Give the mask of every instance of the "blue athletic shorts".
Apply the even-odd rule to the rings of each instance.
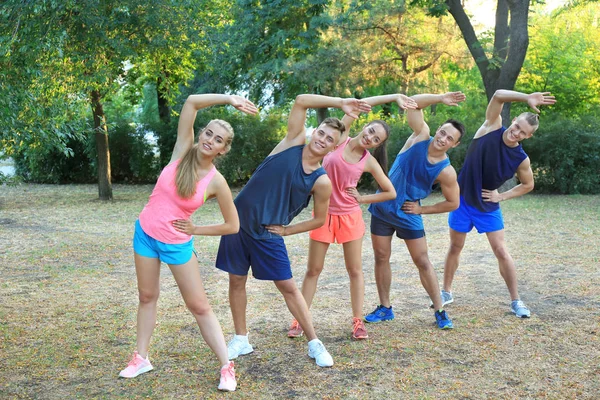
[[[460,200],[460,205],[458,209],[449,213],[448,222],[450,228],[458,232],[466,233],[471,231],[474,226],[479,234],[484,233],[498,231],[504,229],[503,217],[500,208],[491,212],[483,212],[478,209],[467,204],[461,195]]]
[[[389,223],[373,215],[371,217],[371,222],[370,226],[371,234],[379,236],[392,236],[395,231],[397,238],[406,240],[417,239],[421,238],[425,236],[425,230],[411,230],[396,226]]]
[[[253,275],[256,279],[263,280],[286,280],[292,278],[291,266],[283,238],[279,237],[263,240],[258,240],[252,237],[240,229],[238,233],[229,235],[222,236],[219,247],[216,262],[217,268],[235,275],[247,275],[251,266]]]
[[[188,242],[181,244],[168,244],[157,240],[151,237],[144,232],[138,219],[135,224],[135,231],[133,241],[133,246],[135,253],[142,256],[152,258],[158,258],[163,262],[174,265],[184,264],[190,260],[194,251],[193,238]]]

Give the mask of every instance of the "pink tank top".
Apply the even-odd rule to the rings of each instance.
[[[343,159],[344,149],[352,138],[348,138],[345,143],[341,145],[334,151],[326,155],[322,165],[326,172],[332,183],[332,193],[330,199],[329,208],[328,212],[333,215],[343,215],[352,213],[361,209],[355,198],[347,194],[345,190],[347,188],[356,186],[364,170],[365,163],[371,155],[368,150],[365,150],[360,160],[354,164],[349,163]]]
[[[165,166],[159,177],[147,204],[142,211],[139,217],[140,224],[145,233],[157,240],[169,244],[177,244],[186,243],[193,237],[178,231],[173,227],[172,222],[177,219],[187,219],[200,207],[205,203],[205,192],[209,183],[216,173],[216,168],[213,166],[209,173],[197,183],[195,194],[191,198],[185,199],[181,198],[177,193],[175,181],[179,159]]]

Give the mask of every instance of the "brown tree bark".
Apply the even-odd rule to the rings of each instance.
[[[98,182],[99,198],[102,200],[112,200],[113,196],[112,191],[111,176],[110,157],[108,135],[106,119],[101,102],[101,97],[99,91],[95,90],[91,92],[91,103],[93,114],[95,138],[96,142],[97,156]]]

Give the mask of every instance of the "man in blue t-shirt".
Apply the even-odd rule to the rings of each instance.
[[[240,218],[240,231],[236,234],[222,236],[216,262],[216,267],[229,273],[229,299],[236,334],[228,344],[229,360],[250,353],[254,350],[249,342],[246,321],[246,308],[247,304],[246,285],[248,272],[251,266],[254,278],[273,281],[284,298],[289,310],[302,327],[308,339],[308,354],[321,367],[333,366],[332,358],[316,335],[309,310],[303,297],[292,277],[291,267],[283,237],[308,231],[321,227],[325,222],[332,188],[331,183],[320,163],[324,156],[335,148],[345,127],[338,118],[327,118],[313,132],[310,141],[306,144],[305,123],[307,108],[340,108],[347,114],[357,118],[360,112],[369,112],[370,106],[362,100],[336,98],[318,95],[305,94],[297,96],[288,117],[287,135],[258,167],[234,201]],[[313,218],[292,224],[293,218],[309,205],[310,197],[314,198]]]
[[[449,214],[450,239],[451,243],[445,261],[443,289],[441,295],[444,304],[453,303],[451,285],[458,266],[460,254],[464,245],[467,233],[475,227],[479,233],[485,233],[499,264],[500,273],[507,285],[511,298],[511,311],[519,318],[530,318],[530,311],[519,298],[515,264],[507,249],[504,239],[504,227],[502,214],[498,203],[530,192],[535,186],[529,158],[522,148],[520,142],[531,137],[539,125],[537,114],[526,112],[519,115],[507,129],[502,126],[501,112],[505,102],[526,102],[535,112],[539,114],[538,106],[555,104],[555,98],[548,93],[535,93],[527,94],[506,90],[497,90],[491,100],[486,111],[486,120],[476,133],[468,151],[458,178],[460,189],[460,207]],[[497,190],[504,182],[513,177],[516,172],[520,184],[508,191],[501,193]]]
[[[418,269],[421,282],[432,301],[437,325],[440,329],[453,329],[453,323],[443,308],[439,290],[438,278],[428,255],[428,248],[421,214],[444,213],[456,209],[459,203],[459,190],[456,173],[446,153],[452,148],[458,145],[465,129],[461,122],[454,120],[447,120],[435,132],[435,136],[431,137],[429,125],[425,122],[422,109],[434,104],[443,104],[454,106],[465,100],[465,95],[459,91],[442,94],[420,94],[411,97],[417,103],[418,109],[407,111],[407,122],[413,132],[397,156],[388,175],[397,193],[396,199],[371,205],[368,210],[372,213],[370,229],[375,261],[375,277],[380,303],[372,312],[365,316],[365,322],[374,323],[395,319],[390,298],[392,276],[390,262],[393,235],[403,239],[414,263]],[[421,206],[420,201],[429,196],[435,183],[440,185],[444,200],[432,205]],[[364,100],[372,106],[396,101],[394,95],[368,97]]]

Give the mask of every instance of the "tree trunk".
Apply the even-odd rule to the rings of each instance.
[[[163,78],[161,74],[157,79],[156,88],[157,97],[159,118],[163,124],[168,124],[170,120],[170,108],[168,104],[168,101],[166,97],[165,89],[163,86]],[[167,74],[169,73],[165,72],[166,76]]]
[[[329,117],[329,110],[326,108],[318,108],[317,110],[316,108],[317,116],[317,120],[319,126],[323,121],[324,120]]]
[[[113,197],[112,192],[111,178],[110,157],[107,126],[106,120],[102,105],[100,101],[101,99],[99,91],[95,90],[91,92],[91,100],[94,122],[94,126],[97,154],[98,183],[99,197],[102,200],[112,200]]]

